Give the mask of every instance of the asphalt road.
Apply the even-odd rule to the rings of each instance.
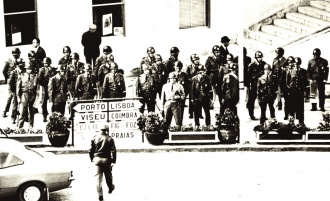
[[[283,200],[316,201],[329,200],[330,194],[329,188],[330,172],[330,163],[328,159],[330,153],[324,152],[202,152],[158,152],[154,153],[119,153],[117,163],[113,170],[114,181],[116,188],[112,194],[104,194],[105,200],[130,201],[155,201],[184,200],[195,201],[199,200],[210,201],[216,200],[233,201],[261,200],[274,201]],[[60,155],[64,162],[72,166],[74,171],[75,180],[71,188],[51,193],[49,201],[73,201],[98,200],[90,162],[87,154],[78,154],[76,155]],[[103,190],[106,191],[106,185]]]

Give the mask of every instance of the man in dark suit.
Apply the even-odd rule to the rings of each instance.
[[[32,40],[33,50],[35,53],[35,59],[39,61],[41,63],[42,63],[44,58],[46,57],[46,53],[44,49],[40,46],[40,39],[38,38],[36,38]]]
[[[89,31],[87,31],[83,33],[81,42],[84,47],[84,54],[86,59],[86,63],[88,63],[92,65],[93,66],[95,66],[96,58],[99,57],[100,53],[100,51],[99,47],[101,43],[102,40],[101,35],[100,35],[96,32],[96,28],[97,28],[95,24],[93,24],[89,26]]]
[[[296,116],[297,119],[299,119],[299,123],[304,123],[304,96],[306,89],[308,85],[307,75],[307,71],[304,69],[300,68],[301,62],[302,64],[301,58],[297,57],[296,57],[294,61],[294,66],[293,68],[286,71],[286,85],[288,93],[289,104],[290,112],[290,116]]]
[[[227,36],[223,36],[221,39],[222,46],[221,44],[220,49],[220,65],[222,65],[226,63],[226,58],[229,53],[228,48],[230,40]]]

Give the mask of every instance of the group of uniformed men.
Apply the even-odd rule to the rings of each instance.
[[[11,117],[13,125],[17,123],[18,128],[22,128],[25,121],[29,122],[30,130],[33,126],[36,109],[41,104],[43,117],[43,121],[47,122],[48,111],[55,112],[65,113],[66,104],[70,104],[71,100],[84,100],[106,98],[121,98],[126,97],[126,89],[123,71],[118,73],[118,65],[114,62],[114,58],[111,54],[112,50],[110,46],[103,47],[103,54],[99,56],[96,60],[94,68],[89,64],[85,64],[79,61],[79,57],[78,53],[72,53],[69,46],[63,47],[63,56],[59,61],[56,67],[51,66],[51,59],[46,56],[46,52],[40,45],[40,40],[37,38],[33,40],[33,49],[28,54],[29,61],[25,62],[21,57],[21,53],[19,48],[13,48],[12,53],[13,57],[7,60],[3,69],[3,74],[8,85],[8,99],[2,116],[7,117],[11,103],[12,107]],[[47,104],[49,104],[49,110]]]
[[[205,114],[205,125],[211,125],[210,114],[210,109],[212,109],[217,95],[221,106],[220,113],[223,114],[225,109],[229,108],[237,114],[236,105],[239,99],[238,86],[238,65],[233,55],[229,53],[227,48],[229,44],[230,40],[226,35],[220,39],[222,44],[213,46],[211,55],[207,58],[205,65],[200,64],[200,57],[195,53],[190,56],[191,63],[184,67],[182,62],[178,58],[180,50],[176,47],[170,48],[170,56],[168,60],[163,61],[161,55],[156,54],[154,47],[147,48],[147,56],[142,59],[141,64],[141,74],[137,81],[137,94],[141,99],[142,106],[140,110],[143,114],[147,104],[148,112],[154,112],[155,110],[157,95],[161,102],[161,107],[159,109],[164,115],[167,126],[171,125],[172,116],[175,118],[175,125],[182,126],[183,115],[186,104],[186,98],[189,97],[189,102],[188,107],[190,120],[194,118],[195,126],[200,126],[199,118],[203,119],[202,108]]]
[[[266,118],[266,108],[269,107],[271,118],[275,118],[275,111],[274,104],[277,99],[277,108],[281,110],[283,105],[281,99],[284,98],[284,120],[288,120],[289,115],[299,120],[299,123],[304,124],[304,101],[305,97],[309,97],[309,92],[315,93],[317,88],[319,96],[319,107],[321,111],[325,111],[324,105],[325,103],[325,84],[327,81],[329,70],[327,60],[321,57],[321,50],[316,47],[313,51],[313,59],[309,60],[307,69],[301,68],[302,61],[300,57],[296,57],[290,56],[286,59],[284,56],[284,49],[280,47],[275,50],[276,56],[273,60],[272,66],[262,60],[263,56],[262,52],[259,51],[255,52],[255,59],[252,63],[250,58],[246,55],[246,48],[244,52],[244,85],[246,86],[248,95],[247,106],[251,120],[256,120],[254,113],[254,108],[255,100],[258,99],[261,111],[260,122],[261,124],[265,122]],[[312,103],[312,111],[317,111],[317,103]]]

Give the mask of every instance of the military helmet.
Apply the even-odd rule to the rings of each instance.
[[[75,52],[71,54],[71,58],[74,59],[79,60],[79,54]]]
[[[35,57],[35,51],[32,50],[28,52],[28,58]]]
[[[177,61],[174,63],[174,67],[179,67],[181,70],[183,67],[183,65],[181,61]]]
[[[213,54],[216,50],[217,51],[220,52],[220,46],[218,45],[214,45],[212,49]]]
[[[256,51],[255,54],[255,58],[263,58],[263,53],[260,51]]]
[[[195,62],[193,61],[198,60],[201,58],[195,53],[191,55],[190,58],[191,62]]]
[[[100,127],[100,130],[109,130],[109,123],[105,122],[103,122]]]
[[[111,54],[109,57],[110,62],[111,61],[114,61],[114,56]]]
[[[113,62],[108,63],[110,64],[110,68],[111,70],[116,69],[118,69],[118,67],[117,63]]]
[[[87,64],[84,65],[84,70],[87,71],[92,71],[92,66],[91,65],[87,63]]]
[[[295,61],[294,57],[293,56],[289,56],[287,59],[287,62],[290,63],[294,63]]]
[[[274,51],[280,55],[278,56],[283,56],[284,54],[284,49],[281,47],[279,47]]]
[[[155,52],[155,51],[154,47],[151,46],[147,48],[147,53],[151,53],[154,54]]]
[[[104,46],[103,48],[103,52],[110,53],[112,53],[112,48],[111,47],[107,45],[108,46]]]
[[[155,60],[158,61],[162,61],[162,58],[160,54],[155,54]]]
[[[271,70],[271,66],[269,64],[265,64],[264,66],[264,70],[267,70],[265,69]]]
[[[23,58],[18,58],[16,61],[18,67],[22,68],[25,67],[25,62]]]
[[[63,49],[63,53],[71,53],[71,48],[68,46],[64,46]]]
[[[315,55],[320,56],[321,54],[321,50],[319,48],[315,48],[313,51],[313,55]]]
[[[43,59],[43,63],[51,64],[52,62],[50,58],[48,57],[46,57]]]
[[[20,54],[21,53],[20,49],[16,47],[17,48],[13,48],[12,53],[14,55]]]
[[[228,55],[227,53],[226,60],[233,61],[234,57],[230,52]]]
[[[297,65],[301,65],[302,61],[300,57],[295,57],[295,62]]]
[[[33,69],[33,64],[30,62],[28,62],[28,64],[23,67],[26,69]]]
[[[179,53],[180,52],[178,48],[175,46],[171,48],[170,51],[171,55],[173,53]]]
[[[65,65],[58,65],[57,69],[55,70],[58,71],[66,71],[67,69]]]
[[[176,74],[172,72],[172,73],[169,74],[168,79],[175,78],[173,79],[177,79],[177,75]]]

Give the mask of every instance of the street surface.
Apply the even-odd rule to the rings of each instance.
[[[113,172],[114,181],[116,188],[112,194],[104,194],[105,200],[126,201],[130,200],[139,201],[167,201],[171,200],[208,201],[245,201],[249,200],[258,201],[298,200],[305,201],[317,200],[318,201],[329,200],[330,194],[330,164],[329,159],[330,153],[324,152],[157,152],[155,153],[119,153],[117,163],[114,167]],[[60,155],[64,162],[73,167],[75,179],[71,188],[55,192],[50,194],[50,201],[87,201],[98,200],[94,183],[91,163],[87,154],[79,154],[75,155]],[[104,181],[104,192],[108,191]]]

